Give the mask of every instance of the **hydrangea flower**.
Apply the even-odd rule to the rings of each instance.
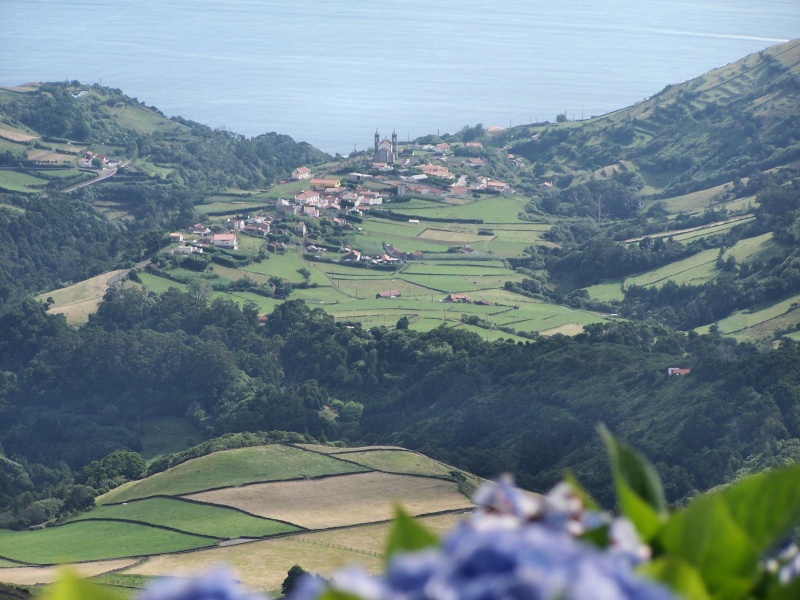
[[[560,486],[544,497],[537,498],[522,492],[506,477],[479,490],[474,497],[478,507],[472,517],[459,525],[447,536],[440,548],[396,555],[391,558],[384,576],[374,577],[359,569],[351,569],[337,573],[328,584],[334,589],[367,600],[491,600],[495,599],[612,600],[635,599],[670,600],[675,597],[660,585],[635,575],[630,567],[642,559],[643,548],[633,527],[626,520],[613,521],[604,514],[587,514],[579,497],[568,487]],[[605,552],[581,542],[575,536],[585,532],[590,523],[609,525],[610,550]],[[317,584],[298,587],[291,600],[311,600],[318,597],[323,589]]]
[[[205,575],[194,578],[167,578],[159,580],[137,597],[137,600],[267,600],[264,596],[249,594],[230,573],[222,569],[216,569]]]

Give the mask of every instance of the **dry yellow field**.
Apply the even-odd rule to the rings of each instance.
[[[259,484],[187,495],[190,499],[234,507],[256,515],[285,521],[310,529],[317,529],[382,521],[392,519],[394,502],[400,503],[409,514],[415,515],[471,507],[470,501],[458,491],[455,483],[429,478],[370,472],[312,480]]]
[[[287,537],[232,546],[209,549],[202,551],[153,557],[123,573],[152,576],[184,576],[201,574],[221,565],[232,570],[237,578],[247,587],[254,590],[275,592],[279,590],[289,568],[296,564],[313,573],[329,574],[338,569],[356,562],[373,572],[378,572],[382,563],[382,558],[336,548],[305,543],[293,537]]]
[[[64,314],[69,324],[79,324],[87,322],[89,314],[95,313],[107,290],[110,281],[125,271],[118,270],[102,274],[69,287],[49,292],[41,295],[37,299],[44,302],[50,296],[55,302],[50,307],[48,313]]]
[[[14,142],[18,142],[22,143],[31,141],[37,138],[23,131],[11,127],[7,125],[0,125],[0,137],[7,139]]]
[[[166,575],[186,575],[203,573],[217,565],[226,565],[244,585],[255,590],[277,592],[290,567],[298,563],[306,570],[326,576],[338,569],[351,564],[357,564],[369,571],[378,572],[382,563],[382,556],[389,530],[389,524],[360,526],[328,532],[303,533],[281,538],[179,554],[156,556],[123,572],[151,576]],[[422,518],[419,522],[440,535],[453,527],[464,516],[459,513]]]
[[[567,323],[560,326],[539,332],[540,336],[551,336],[557,334],[562,334],[568,336],[574,336],[582,332],[583,332],[584,326],[576,323]]]
[[[34,585],[51,583],[57,579],[60,571],[65,568],[63,564],[59,566],[39,567],[10,567],[0,569],[0,577],[3,582],[18,585]],[[118,560],[89,562],[70,565],[69,568],[74,570],[84,577],[92,577],[103,573],[128,567],[136,563],[138,559],[120,559]]]

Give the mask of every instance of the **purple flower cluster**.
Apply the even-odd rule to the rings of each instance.
[[[262,596],[248,594],[245,590],[226,570],[216,569],[206,575],[195,578],[167,578],[158,581],[138,596],[136,600],[267,600]]]
[[[396,600],[591,599],[609,600],[626,599],[668,600],[674,598],[670,592],[653,582],[634,576],[631,564],[642,559],[642,547],[632,527],[621,521],[617,524],[602,514],[587,514],[580,499],[566,487],[558,487],[546,497],[539,498],[528,495],[515,488],[509,478],[480,489],[474,498],[479,507],[473,516],[450,533],[440,548],[392,556],[384,576],[372,577],[361,570],[351,569],[337,573],[328,584],[335,590],[369,600]],[[609,525],[611,544],[609,551],[602,551],[585,544],[574,537],[586,531],[593,524]],[[310,600],[318,597],[325,588],[323,581],[308,579],[295,590],[291,600]]]

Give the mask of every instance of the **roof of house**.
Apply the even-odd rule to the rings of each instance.
[[[382,298],[388,298],[401,295],[401,292],[398,290],[388,290],[386,291],[382,291],[375,295]]]

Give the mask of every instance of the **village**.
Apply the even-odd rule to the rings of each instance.
[[[410,248],[401,249],[392,244],[384,244],[382,254],[369,255],[349,243],[334,248],[310,234],[310,226],[313,220],[327,220],[336,230],[357,232],[365,215],[386,203],[401,202],[411,197],[457,199],[484,194],[494,195],[515,193],[510,185],[485,174],[486,159],[482,157],[482,142],[472,141],[455,144],[409,144],[400,149],[395,131],[390,138],[382,138],[376,130],[372,155],[362,158],[358,164],[360,170],[341,175],[318,174],[306,165],[293,170],[290,178],[278,182],[278,186],[289,184],[304,184],[292,197],[276,199],[271,209],[227,219],[221,223],[197,223],[183,232],[174,232],[169,235],[172,253],[187,254],[202,253],[208,246],[236,251],[239,247],[239,236],[246,235],[268,240],[266,247],[269,252],[280,253],[285,252],[287,243],[302,245],[307,260],[339,263],[370,268],[395,269],[407,262],[424,258],[422,250]],[[459,303],[472,302],[467,294],[448,294],[443,301]],[[401,295],[399,290],[386,290],[376,294],[376,298],[397,298]],[[524,161],[508,153],[506,160],[511,167],[520,167]],[[468,244],[457,249],[469,255],[475,252]],[[418,219],[407,219],[416,224]]]

